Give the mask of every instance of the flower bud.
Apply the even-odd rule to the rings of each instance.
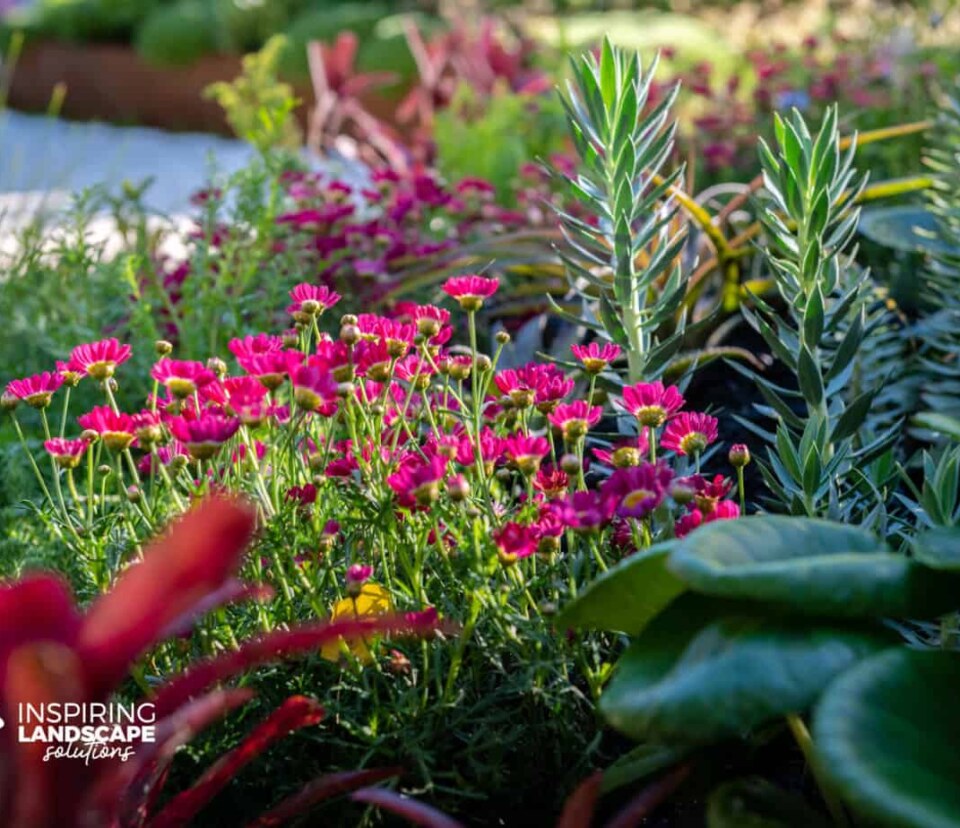
[[[341,317],[340,322],[341,326],[346,326],[351,325],[355,326],[358,322],[358,318],[353,314],[346,314]]]
[[[14,411],[19,404],[20,400],[17,396],[5,390],[0,397],[0,408],[5,411]]]
[[[696,495],[696,491],[690,486],[676,480],[671,486],[670,491],[671,498],[679,505],[685,505],[693,501]]]
[[[283,345],[287,348],[296,348],[299,344],[299,334],[295,329],[284,332],[282,336]]]
[[[126,490],[126,497],[129,502],[134,503],[139,503],[142,498],[142,494],[139,488],[134,485],[130,485]]]
[[[393,648],[390,652],[390,657],[387,666],[389,671],[397,675],[405,675],[410,673],[412,668],[411,663],[407,657],[403,653]]]
[[[579,457],[576,454],[568,453],[562,456],[560,460],[560,466],[563,471],[569,475],[577,474],[580,472],[581,464]]]
[[[744,444],[735,444],[729,449],[728,458],[730,464],[736,468],[742,468],[748,465],[751,461],[751,455],[748,446]]]
[[[93,442],[99,439],[100,436],[98,432],[92,429],[86,429],[82,431],[80,437],[85,440],[89,442]]]
[[[506,345],[511,341],[511,337],[509,333],[505,330],[500,330],[494,335],[495,342],[499,345]]]
[[[453,502],[461,502],[465,500],[469,497],[471,489],[469,483],[464,476],[460,474],[456,474],[447,480],[447,492]]]
[[[427,317],[422,317],[417,320],[417,327],[420,334],[425,337],[429,338],[438,334],[441,327],[439,320],[434,319]]]
[[[111,466],[107,464],[101,464],[97,470],[100,476],[106,477],[112,474],[113,470]]]
[[[220,379],[227,375],[228,367],[224,361],[217,357],[212,357],[208,359],[206,367]]]
[[[183,455],[176,455],[171,460],[169,465],[174,472],[182,471],[187,465],[189,461],[187,457]]]
[[[360,329],[354,324],[346,324],[341,327],[340,334],[340,340],[350,346],[355,345],[360,341],[361,337]]]
[[[162,357],[170,354],[173,350],[173,344],[166,340],[157,340],[154,346],[156,354]]]

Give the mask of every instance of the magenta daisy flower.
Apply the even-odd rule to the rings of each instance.
[[[571,403],[558,405],[548,417],[549,422],[562,432],[564,439],[571,443],[585,436],[590,428],[598,423],[602,416],[603,410],[601,406],[590,406],[584,400],[577,400]]]
[[[175,439],[184,444],[191,457],[197,460],[204,460],[214,456],[223,444],[233,437],[240,425],[239,420],[220,413],[210,411],[201,413],[197,419],[187,419],[181,416],[172,417],[169,422],[169,428]]]
[[[243,338],[234,338],[228,343],[228,347],[232,354],[240,360],[266,353],[282,351],[284,347],[283,337],[262,333],[254,335],[249,335]]]
[[[523,558],[529,557],[537,551],[540,539],[538,531],[532,526],[526,526],[510,521],[494,533],[494,539],[497,545],[500,561],[505,565],[510,565]]]
[[[447,459],[438,455],[426,460],[413,456],[411,460],[402,464],[399,470],[387,478],[387,483],[396,495],[399,505],[411,509],[418,505],[427,506],[436,501],[440,493],[440,484],[444,477],[447,465]]]
[[[151,371],[151,377],[159,382],[167,388],[171,395],[179,399],[184,399],[196,393],[199,388],[216,381],[216,375],[202,363],[198,361],[190,361],[163,359],[155,364]]]
[[[299,407],[307,411],[314,411],[319,413],[323,416],[331,416],[337,411],[337,397],[338,385],[328,370],[313,365],[304,365],[295,369],[291,375],[294,391],[294,397]]]
[[[718,420],[708,414],[687,412],[678,415],[669,422],[662,435],[661,445],[666,449],[675,451],[682,455],[697,455],[703,452],[718,436]]]
[[[639,465],[649,453],[649,444],[646,434],[647,429],[644,428],[636,439],[629,441],[620,441],[609,449],[595,448],[591,449],[594,457],[602,463],[618,468],[625,468]]]
[[[136,424],[134,418],[130,414],[114,412],[110,405],[104,405],[95,408],[85,414],[79,416],[77,420],[82,429],[96,432],[108,449],[115,451],[122,451],[130,447],[135,439]]]
[[[495,294],[499,286],[499,280],[495,278],[488,278],[472,274],[449,278],[443,286],[443,291],[457,300],[461,308],[469,312],[475,312],[481,308],[484,300]]]
[[[49,406],[53,393],[65,382],[62,374],[55,372],[45,372],[25,378],[11,381],[7,386],[7,393],[26,403],[33,408],[42,409]]]
[[[621,348],[614,343],[606,343],[601,346],[594,342],[587,345],[571,345],[571,350],[574,355],[583,364],[585,372],[592,375],[601,374],[621,354]]]
[[[618,516],[626,518],[643,518],[659,506],[666,494],[672,478],[672,471],[664,465],[645,463],[640,466],[618,469],[604,482],[601,488],[602,495],[611,501]]]
[[[115,337],[77,346],[72,351],[67,364],[70,370],[85,373],[97,380],[104,380],[112,377],[117,366],[128,360],[133,352],[130,345],[119,343]]]
[[[503,446],[505,456],[525,475],[534,475],[539,470],[542,459],[550,452],[549,442],[544,437],[520,435],[513,435],[505,439]]]
[[[290,291],[290,296],[293,301],[292,305],[288,306],[287,312],[296,318],[298,314],[308,318],[317,316],[336,305],[342,297],[325,286],[319,286],[306,283],[300,283]]]
[[[65,469],[72,469],[78,466],[90,443],[85,439],[71,439],[56,438],[45,441],[44,448],[54,459],[58,466]]]
[[[613,514],[613,503],[596,491],[577,491],[565,497],[551,501],[549,507],[552,513],[567,527],[578,533],[589,533],[598,531],[611,521]]]
[[[641,425],[656,428],[661,426],[682,408],[684,400],[678,389],[674,386],[665,387],[661,381],[650,383],[639,383],[633,386],[628,386],[623,389],[623,406],[625,410],[635,416]]]

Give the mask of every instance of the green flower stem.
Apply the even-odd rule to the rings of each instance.
[[[849,828],[850,823],[843,805],[835,796],[820,772],[812,738],[806,725],[801,717],[797,714],[791,714],[786,717],[787,724],[794,738],[800,748],[809,767],[814,776],[821,794],[835,824],[844,828]]]
[[[63,438],[65,434],[66,424],[69,409],[69,405],[72,387],[67,386],[65,390],[64,399],[61,415],[59,431],[59,437]]]

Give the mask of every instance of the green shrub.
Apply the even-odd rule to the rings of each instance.
[[[222,45],[222,37],[218,37],[214,11],[212,6],[202,0],[181,0],[171,6],[158,7],[146,20],[136,36],[136,47],[141,56],[150,62],[162,65],[179,66],[189,65],[205,55],[215,51]]]

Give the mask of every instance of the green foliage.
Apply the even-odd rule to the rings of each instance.
[[[618,661],[615,674],[601,697],[600,710],[611,725],[635,739],[684,744],[707,743],[745,734],[777,717],[806,710],[830,680],[862,658],[887,646],[890,641],[878,629],[867,627],[842,627],[834,623],[785,620],[750,612],[750,608],[693,595],[681,597],[654,620]]]
[[[960,654],[953,652],[919,652],[897,647],[865,660],[829,685],[815,711],[813,732],[817,756],[828,779],[852,810],[871,824],[888,828],[956,828],[960,823],[960,788],[956,783],[960,770],[956,745],[960,735],[960,718],[956,704],[956,689],[960,683]]]
[[[267,42],[259,52],[243,57],[243,73],[231,82],[218,82],[205,89],[206,96],[215,100],[224,109],[227,119],[237,136],[250,143],[261,152],[284,148],[294,150],[301,146],[302,138],[294,113],[298,102],[290,85],[280,81],[277,75],[278,59],[287,43],[282,36],[276,36]]]
[[[559,619],[561,625],[579,628],[597,628],[621,631],[636,635],[671,602],[685,590],[684,584],[666,568],[666,564],[673,544],[668,542],[659,544],[629,557],[591,582],[575,601],[565,607]]]
[[[160,65],[179,66],[191,65],[205,55],[215,51],[224,44],[218,35],[213,7],[204,0],[179,0],[175,4],[160,6],[144,21],[137,34],[136,47],[140,55],[146,60]]]
[[[952,614],[960,605],[960,575],[956,574],[960,543],[955,530],[923,534],[914,545],[912,560],[887,549],[880,539],[854,527],[806,518],[764,516],[716,522],[695,531],[665,551],[668,567],[649,573],[656,594],[667,571],[679,578],[686,592],[670,602],[640,632],[615,667],[613,678],[601,697],[600,709],[610,723],[629,735],[668,750],[753,734],[785,715],[816,773],[839,791],[844,803],[873,824],[901,826],[960,825],[960,800],[942,787],[951,779],[952,744],[958,725],[950,714],[960,663],[958,652],[914,652],[898,646],[880,620],[884,615],[906,613],[915,618],[944,617],[944,630],[952,629]],[[597,605],[637,587],[636,573],[626,564],[606,574],[603,589],[585,590],[561,616],[618,630],[638,626],[629,600],[598,610]],[[814,710],[813,744],[799,716]],[[711,800],[710,814],[729,794],[718,791]],[[954,649],[954,637],[945,633],[939,644]],[[840,616],[861,615],[855,623]]]
[[[41,0],[32,12],[33,18],[32,28],[59,38],[72,41],[102,40],[127,40],[138,24],[153,9],[160,5],[161,0]]]
[[[905,616],[944,612],[953,607],[960,582],[945,578],[884,547],[868,530],[814,519],[801,521],[781,516],[765,516],[735,521],[729,526],[717,521],[691,534],[676,546],[670,556],[669,569],[686,585],[711,596],[760,601],[791,612],[838,617],[868,617],[887,614]]]
[[[464,84],[458,91],[449,107],[437,113],[434,124],[434,140],[436,144],[439,168],[449,180],[458,180],[469,177],[479,177],[493,184],[502,201],[512,206],[516,190],[516,178],[521,167],[531,159],[546,159],[563,148],[563,112],[556,99],[514,94],[505,89],[494,94],[485,104],[479,105],[475,94]],[[478,104],[483,110],[476,112]]]
[[[769,302],[753,296],[753,309],[743,306],[744,317],[796,379],[797,390],[781,387],[748,368],[737,368],[754,378],[766,404],[757,410],[777,419],[776,434],[770,438],[769,462],[760,466],[778,507],[793,513],[837,518],[883,508],[884,497],[877,492],[884,481],[868,480],[863,471],[890,448],[900,427],[897,423],[878,435],[864,428],[880,385],[880,378],[860,376],[856,357],[882,318],[868,312],[869,280],[850,259],[859,213],[855,202],[867,183],[853,168],[855,142],[841,155],[836,107],[830,107],[816,135],[811,134],[798,111],[787,119],[774,116],[779,155],[760,139],[760,153],[764,183],[760,217],[766,233],[766,256],[778,293],[787,310],[780,315]]]
[[[565,180],[570,192],[599,220],[596,228],[566,211],[557,210],[568,249],[560,254],[567,267],[567,280],[582,309],[582,316],[571,315],[551,300],[555,313],[621,346],[627,353],[629,383],[657,377],[682,344],[682,329],[661,340],[658,331],[666,322],[674,320],[686,293],[685,277],[676,259],[684,243],[684,235],[673,227],[675,210],[664,203],[682,168],[660,177],[671,157],[675,127],[669,120],[676,89],[665,95],[654,107],[646,108],[657,61],[643,70],[638,53],[620,50],[605,39],[599,59],[590,53],[573,63],[573,78],[562,101],[583,172]]]

